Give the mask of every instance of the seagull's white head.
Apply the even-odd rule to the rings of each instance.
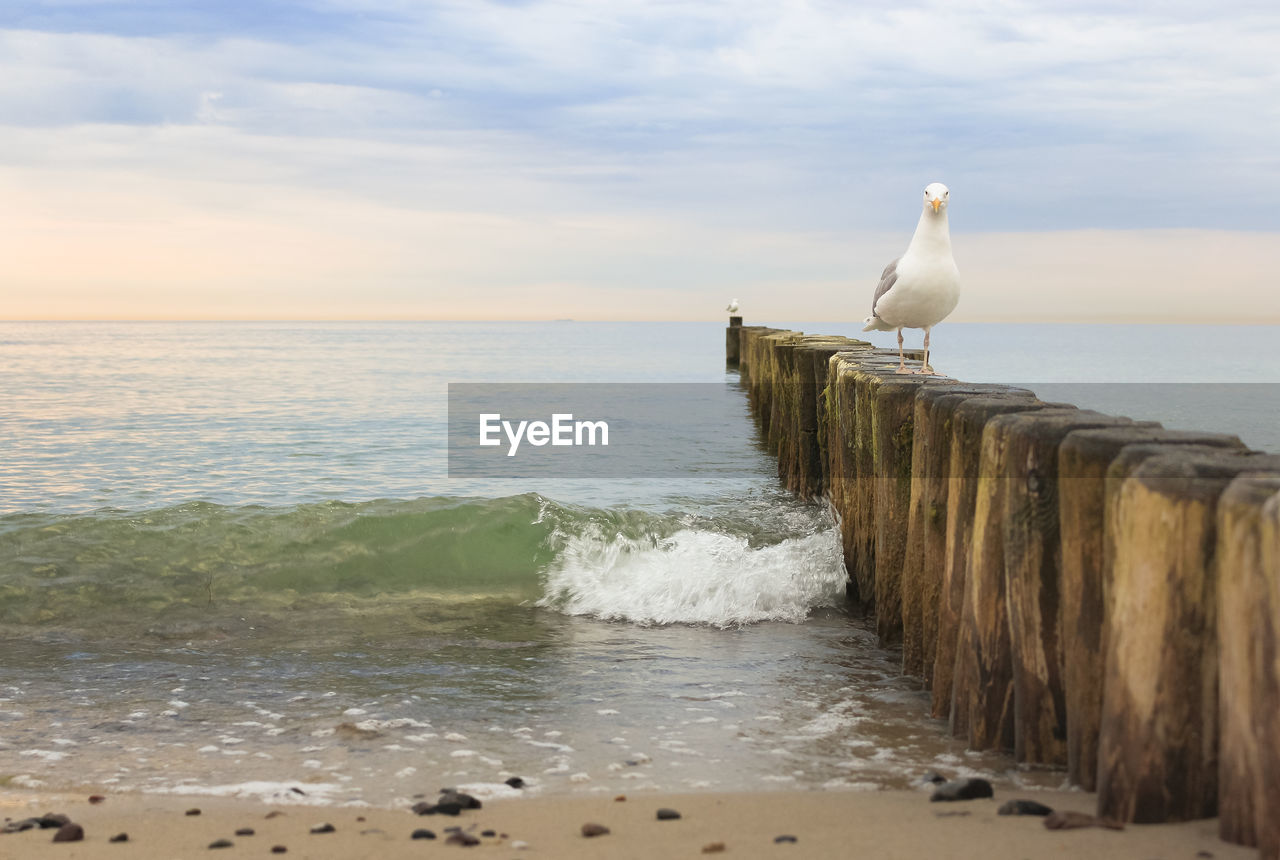
[[[944,211],[947,207],[949,196],[949,189],[941,183],[935,182],[928,185],[924,191],[924,199],[923,208],[926,210],[932,210],[935,214]]]

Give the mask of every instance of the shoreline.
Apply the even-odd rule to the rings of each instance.
[[[1153,858],[1211,856],[1224,860],[1256,858],[1256,850],[1219,841],[1216,819],[1161,825],[1127,825],[1122,832],[1099,828],[1049,831],[1037,816],[999,816],[996,809],[1007,800],[1029,796],[1058,810],[1093,813],[1095,796],[1073,791],[1011,791],[997,786],[996,798],[932,804],[926,791],[896,790],[869,792],[816,791],[631,795],[621,802],[610,796],[559,795],[486,801],[482,809],[464,811],[458,816],[418,816],[407,808],[321,807],[221,797],[105,793],[102,802],[89,803],[90,793],[0,790],[0,818],[14,820],[60,812],[85,829],[84,842],[54,843],[52,829],[0,835],[0,856],[31,858],[209,857],[210,845],[221,838],[232,842],[213,856],[262,856],[279,844],[288,850],[281,855],[322,859],[364,856],[407,858],[459,847],[445,843],[446,827],[461,827],[481,840],[475,847],[483,855],[559,857],[664,858],[722,853],[739,858],[804,858],[853,856],[850,846],[862,846],[879,858],[949,857],[964,860],[1023,860],[1028,857]],[[580,831],[584,823],[604,824],[611,833],[587,839]],[[658,808],[679,810],[680,820],[658,821]],[[421,827],[435,832],[436,840],[414,840],[410,835]],[[312,827],[331,823],[332,833],[310,833]],[[107,841],[123,831],[130,839],[122,844]],[[774,842],[778,836],[795,836],[796,842]],[[254,835],[236,836],[241,828],[253,828]]]

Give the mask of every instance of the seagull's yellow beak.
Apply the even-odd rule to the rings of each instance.
[[[932,204],[934,212],[937,213],[939,210],[943,202],[941,198],[936,198],[932,200]]]

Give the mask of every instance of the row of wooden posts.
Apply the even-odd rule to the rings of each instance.
[[[903,669],[931,690],[932,711],[974,750],[1009,749],[1021,764],[1063,766],[1071,782],[1097,794],[1099,816],[1129,822],[1162,822],[1218,816],[1223,839],[1258,847],[1267,859],[1280,856],[1280,457],[1248,450],[1235,436],[1180,431],[1038,399],[1030,390],[896,372],[898,353],[855,340],[743,325],[735,317],[726,333],[727,359],[738,366],[754,412],[786,486],[802,496],[828,499],[838,518],[852,598],[871,608],[882,643],[902,646]]]

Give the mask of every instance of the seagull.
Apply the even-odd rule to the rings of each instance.
[[[930,329],[949,315],[959,301],[959,273],[952,254],[947,213],[949,190],[945,185],[935,182],[925,187],[922,213],[906,252],[885,267],[874,295],[871,315],[864,320],[864,331],[897,331],[900,359],[899,372],[907,372],[903,352],[902,328],[922,328],[924,332],[924,361],[920,373],[935,373],[929,364]]]
[[[738,313],[739,309],[739,305],[738,301],[735,297],[726,308],[726,311],[732,314]]]

